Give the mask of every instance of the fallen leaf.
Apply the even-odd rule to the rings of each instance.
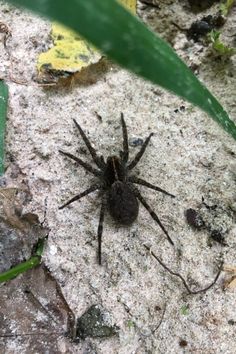
[[[77,33],[57,23],[52,23],[51,35],[54,45],[51,49],[39,55],[37,64],[38,76],[37,81],[45,85],[56,84],[60,78],[66,78],[72,74],[76,73],[89,66],[96,63],[101,59],[102,55],[97,49],[87,42]],[[120,0],[120,2],[132,12],[136,13],[136,0]]]
[[[90,65],[99,61],[102,55],[92,46],[83,40],[76,32],[72,31],[61,25],[57,23],[52,23],[52,29],[51,36],[54,42],[54,46],[46,52],[39,55],[38,61],[37,68],[39,72],[58,72],[59,77],[64,77],[68,76],[68,73],[74,73]]]
[[[230,278],[226,279],[224,283],[224,288],[232,290],[235,289],[236,285],[236,266],[226,265],[224,265],[223,270],[231,275]]]
[[[137,0],[119,0],[120,2],[134,14],[136,13]]]
[[[39,266],[8,282],[5,286],[1,286],[0,319],[0,353],[18,352],[31,353],[44,353],[45,349],[49,353],[61,353],[61,343],[63,335],[64,353],[70,353],[74,352],[72,349],[73,344],[65,336],[74,337],[75,322],[74,315],[67,303],[56,281],[44,266]]]
[[[236,276],[233,277],[227,281],[225,283],[225,288],[230,289],[230,290],[235,289],[236,285]]]
[[[226,265],[224,265],[223,269],[225,272],[232,273],[236,275],[236,266]]]
[[[26,189],[25,191],[15,188],[4,188],[0,190],[0,229],[1,233],[0,256],[0,273],[4,272],[24,261],[31,256],[33,246],[37,243],[38,240],[46,237],[48,233],[48,229],[42,225],[39,221],[38,215],[31,213],[22,214],[23,206],[31,197]]]

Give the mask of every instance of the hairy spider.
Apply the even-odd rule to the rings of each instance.
[[[152,132],[146,139],[141,148],[132,161],[128,163],[129,157],[129,152],[127,128],[124,120],[123,113],[121,113],[121,120],[123,135],[123,149],[120,153],[120,157],[116,156],[108,156],[106,163],[102,155],[100,157],[92,146],[84,132],[78,123],[74,119],[74,122],[79,131],[81,136],[89,151],[95,164],[97,165],[98,169],[93,167],[79,158],[67,152],[59,150],[59,152],[75,161],[89,172],[99,178],[99,182],[90,186],[89,188],[75,196],[60,207],[62,209],[77,200],[97,190],[101,190],[102,196],[101,209],[97,234],[98,238],[98,261],[101,266],[101,249],[103,225],[105,209],[108,209],[114,220],[123,225],[130,225],[135,221],[138,215],[139,207],[138,200],[144,206],[163,231],[169,241],[173,246],[173,242],[165,228],[156,214],[148,204],[134,184],[138,184],[163,193],[172,197],[175,196],[156,186],[140,178],[129,174],[138,163],[144,153],[153,134]]]

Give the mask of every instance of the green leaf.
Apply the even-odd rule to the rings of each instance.
[[[226,2],[221,4],[220,5],[220,10],[222,14],[222,15],[227,16],[230,10],[234,3],[234,0],[226,0]]]
[[[63,0],[8,0],[8,2],[25,7],[40,14],[60,22],[66,26],[78,32],[85,38],[110,57],[126,68],[163,87],[186,99],[206,112],[229,133],[236,139],[236,127],[216,98],[204,87],[192,72],[177,55],[168,44],[153,33],[137,18],[120,5],[114,0],[72,0],[68,3]]]
[[[0,283],[3,282],[10,280],[14,278],[20,274],[23,273],[32,268],[35,267],[40,264],[40,258],[37,256],[32,256],[28,261],[24,262],[21,263],[7,271],[0,274]]]
[[[218,53],[223,56],[230,56],[236,53],[236,52],[235,48],[233,48],[229,47],[222,42],[220,38],[221,32],[214,30],[213,30],[209,33],[210,41],[211,39],[213,49]]]
[[[128,320],[127,323],[127,327],[130,329],[135,327],[135,322],[131,320]]]
[[[8,93],[8,88],[6,84],[5,84],[3,80],[0,80],[0,176],[3,175],[4,171],[4,140],[5,134],[6,118],[7,113]]]
[[[186,316],[187,315],[189,314],[189,306],[190,305],[186,304],[184,305],[180,308],[180,312],[181,314]]]
[[[14,278],[20,274],[25,272],[28,270],[33,268],[37,266],[41,263],[41,258],[44,246],[44,239],[40,239],[37,244],[35,252],[33,256],[28,260],[19,264],[12,268],[0,274],[0,283],[8,281]]]

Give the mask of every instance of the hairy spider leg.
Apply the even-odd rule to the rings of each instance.
[[[168,240],[173,246],[174,244],[168,233],[162,224],[160,220],[156,214],[152,209],[147,203],[138,190],[131,184],[131,188],[132,188],[136,196],[149,213],[153,220],[157,222],[157,223],[163,231],[167,237]]]
[[[147,147],[151,137],[153,136],[153,133],[151,133],[146,139],[139,152],[138,152],[133,160],[133,162],[132,160],[128,166],[128,169],[131,170],[135,167],[141,158],[145,151]]]
[[[65,152],[61,150],[59,150],[60,153],[72,159],[78,163],[80,165],[86,170],[94,175],[98,177],[101,177],[101,172],[93,167],[87,163],[83,161],[79,158],[69,153]]]
[[[93,160],[100,169],[103,169],[105,166],[105,164],[103,160],[100,156],[97,155],[96,151],[92,146],[89,140],[81,127],[74,118],[73,120],[74,122],[79,131],[81,136],[89,151],[91,155]]]
[[[86,190],[75,196],[71,199],[61,206],[60,205],[59,209],[62,209],[75,201],[76,201],[89,194],[94,191],[98,190],[102,188],[102,186],[97,184],[95,184],[91,186]]]
[[[100,266],[101,264],[101,249],[102,241],[103,225],[105,212],[106,202],[106,195],[104,194],[102,198],[101,208],[100,213],[99,221],[97,234],[98,238],[98,262]]]
[[[155,190],[172,197],[173,198],[175,198],[175,196],[162,189],[159,187],[155,186],[144,180],[140,178],[134,176],[130,176],[129,178],[128,176],[128,181],[133,183],[141,185],[151,189]]]
[[[122,132],[123,134],[123,147],[122,158],[123,162],[127,163],[129,157],[129,153],[128,138],[126,123],[125,122],[123,113],[121,113]]]

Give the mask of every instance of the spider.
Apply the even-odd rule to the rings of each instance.
[[[153,135],[153,132],[147,137],[142,146],[132,161],[129,162],[129,150],[127,129],[123,114],[121,112],[121,121],[123,136],[123,149],[118,156],[108,156],[106,163],[103,156],[99,156],[91,144],[88,138],[76,120],[73,120],[84,142],[88,149],[97,168],[92,167],[91,165],[70,153],[59,150],[60,153],[75,161],[87,171],[99,178],[98,183],[92,185],[83,192],[78,194],[61,206],[59,209],[62,209],[85,196],[100,189],[102,198],[99,222],[97,234],[98,240],[98,262],[101,266],[101,250],[103,225],[105,210],[107,209],[114,220],[123,225],[131,225],[137,218],[139,210],[139,201],[146,209],[152,218],[159,226],[165,234],[169,242],[173,245],[174,244],[165,228],[158,217],[135,186],[135,184],[141,185],[172,197],[175,196],[158,187],[153,185],[142,179],[130,174],[133,169],[138,163],[143,155]]]

